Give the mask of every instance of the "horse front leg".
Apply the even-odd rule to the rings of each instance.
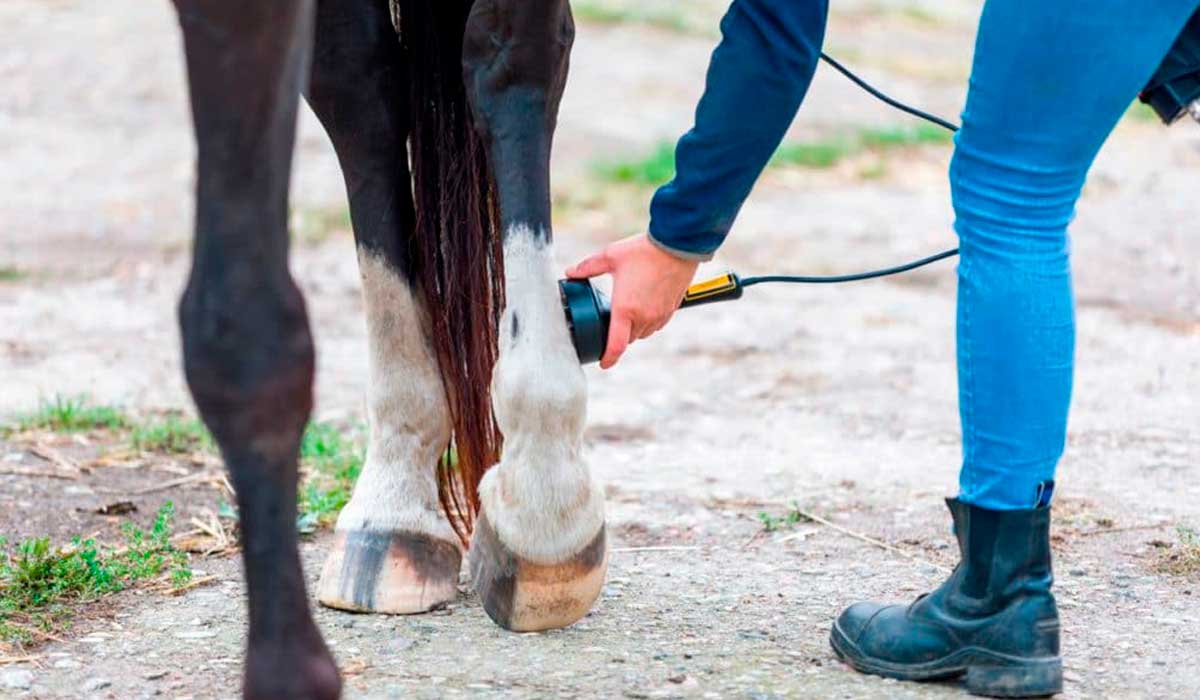
[[[314,351],[303,299],[288,270],[288,187],[299,93],[307,70],[313,24],[312,0],[175,0],[183,32],[198,155],[194,260],[179,312],[187,380],[200,413],[218,443],[236,489],[243,535],[243,555],[249,602],[249,627],[243,693],[248,700],[332,700],[341,694],[337,669],[310,614],[299,554],[295,521],[299,443],[311,410]]]
[[[464,76],[477,125],[487,144],[499,199],[504,235],[506,306],[500,325],[500,351],[492,382],[494,412],[505,441],[501,462],[486,474],[478,488],[482,507],[470,550],[471,575],[491,618],[503,627],[522,632],[567,626],[587,614],[602,588],[607,562],[603,495],[581,454],[587,397],[586,382],[566,328],[553,257],[550,215],[549,158],[559,103],[565,83],[574,28],[566,0],[478,0],[467,25],[464,53]]]

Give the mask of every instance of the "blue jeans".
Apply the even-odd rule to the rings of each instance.
[[[1159,64],[1200,1],[1191,0],[1045,0],[988,0],[982,13],[969,92],[950,173],[961,255],[958,271],[958,366],[963,449],[959,499],[988,509],[1023,509],[1049,503],[1056,466],[1064,447],[1072,383],[1075,328],[1067,230],[1088,171],[1100,147]]]

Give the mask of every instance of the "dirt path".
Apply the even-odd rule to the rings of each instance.
[[[929,588],[954,561],[942,496],[953,493],[959,447],[953,357],[953,271],[945,265],[892,282],[830,289],[757,289],[742,304],[687,312],[610,375],[591,370],[589,461],[609,487],[609,519],[617,538],[610,580],[595,612],[572,629],[544,635],[511,635],[494,628],[470,596],[443,614],[401,619],[317,613],[348,676],[349,697],[668,697],[959,698],[955,686],[907,686],[851,674],[833,659],[826,642],[830,620],[844,605],[861,598],[908,599]],[[0,282],[0,415],[26,410],[41,396],[84,393],[139,410],[189,406],[179,368],[173,305],[185,272],[192,154],[176,32],[167,2],[7,0],[0,13],[0,267],[16,267],[22,278]],[[1200,227],[1200,128],[1124,124],[1096,166],[1074,229],[1080,327],[1079,368],[1069,451],[1061,469],[1056,571],[1065,627],[1068,698],[1200,698],[1200,581],[1157,573],[1162,543],[1177,543],[1176,526],[1200,528]],[[639,193],[598,191],[588,164],[616,153],[640,154],[686,127],[712,40],[652,28],[587,24],[581,30],[556,153],[559,255],[564,264],[606,239],[641,227]],[[882,175],[863,178],[864,162],[853,159],[828,171],[773,171],[748,205],[720,263],[747,272],[856,270],[952,246],[944,151],[936,147],[892,155]],[[221,698],[236,696],[242,630],[241,583],[235,559],[196,560],[218,582],[177,597],[121,595],[112,618],[82,623],[67,640],[42,647],[38,664],[0,666],[0,697]],[[931,20],[894,3],[837,3],[829,44],[896,92],[949,115],[959,110],[977,3],[956,0]],[[319,343],[318,409],[322,418],[359,419],[366,373],[362,313],[351,239],[326,225],[297,247],[293,266],[307,293]],[[94,507],[108,494],[0,475],[8,536],[100,528],[94,515],[58,519],[41,495],[57,487],[64,506]],[[900,121],[835,76],[822,72],[792,138],[818,138],[854,125],[889,125]],[[300,138],[295,207],[300,221],[324,221],[345,206],[341,182],[325,138],[307,114]],[[812,523],[765,534],[758,514],[784,515],[792,502],[845,528],[891,543],[918,562]],[[216,495],[201,489],[142,498],[143,514],[171,494],[188,509]],[[163,480],[162,473],[131,470],[111,487],[131,490]],[[325,550],[319,537],[304,550],[312,573]],[[4,444],[0,457],[29,460],[23,446]]]

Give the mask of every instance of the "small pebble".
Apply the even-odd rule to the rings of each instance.
[[[109,680],[104,678],[93,678],[83,684],[82,689],[83,692],[94,692],[109,687],[113,683]]]
[[[24,669],[6,671],[0,678],[0,687],[15,690],[29,690],[32,686],[34,677],[32,672]]]

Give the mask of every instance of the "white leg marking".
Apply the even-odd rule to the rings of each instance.
[[[368,407],[370,435],[366,462],[352,498],[338,518],[338,530],[407,531],[428,534],[450,542],[458,541],[441,510],[437,496],[435,465],[451,434],[451,423],[440,372],[428,336],[428,318],[422,304],[415,298],[409,284],[376,255],[360,248],[359,253],[369,336],[369,370]]]
[[[505,440],[501,462],[486,474],[479,489],[485,513],[500,539],[516,554],[536,563],[553,564],[577,553],[592,541],[604,522],[604,493],[592,476],[582,456],[582,439],[586,418],[587,386],[566,325],[550,244],[538,243],[527,227],[508,231],[504,252],[507,305],[500,325],[500,354],[492,385],[494,411]]]

